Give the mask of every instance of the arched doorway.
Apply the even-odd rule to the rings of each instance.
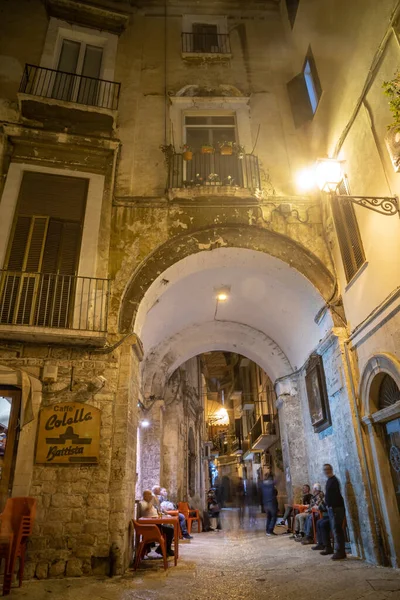
[[[363,421],[367,429],[371,463],[376,486],[376,493],[379,504],[383,531],[387,554],[392,566],[398,567],[400,563],[400,363],[395,356],[387,354],[381,354],[373,357],[369,360],[363,374],[361,381],[360,395],[363,402]]]

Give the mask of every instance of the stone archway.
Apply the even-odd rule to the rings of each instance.
[[[318,291],[326,303],[330,303],[336,294],[336,278],[317,256],[300,244],[284,235],[265,229],[241,225],[234,225],[201,229],[181,236],[174,236],[151,252],[134,272],[126,288],[121,304],[119,316],[119,330],[126,333],[131,331],[139,306],[148,289],[160,274],[181,260],[191,255],[220,248],[236,248],[253,250],[267,254],[280,260],[303,275]]]
[[[371,475],[375,483],[386,548],[392,567],[398,567],[400,563],[400,502],[395,489],[395,478],[400,469],[400,362],[393,354],[381,353],[370,358],[363,372],[360,385],[360,396],[362,403],[362,420],[366,429],[369,454]],[[397,437],[389,435],[391,430],[398,432]],[[388,442],[391,436],[392,441],[390,449]]]

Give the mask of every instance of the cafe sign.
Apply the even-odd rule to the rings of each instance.
[[[39,417],[39,423],[36,453],[36,463],[43,464],[67,464],[92,463],[97,464],[99,459],[100,431],[100,410],[92,406],[77,402],[70,403],[60,403],[41,409]]]

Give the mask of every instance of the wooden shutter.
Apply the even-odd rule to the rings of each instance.
[[[54,326],[67,326],[75,283],[74,277],[76,273],[80,247],[82,224],[85,208],[88,183],[87,179],[25,171],[21,185],[18,203],[17,216],[8,255],[7,270],[2,279],[1,288],[0,322]]]
[[[25,171],[23,177],[19,194],[18,207],[18,213],[21,215],[32,215],[36,214],[45,215],[57,219],[72,221],[82,221],[84,215],[88,184],[88,179],[80,178]]]
[[[73,306],[72,300],[75,288],[75,276],[80,248],[81,234],[81,227],[79,223],[57,221],[51,220],[49,225],[44,254],[42,283],[37,305],[36,320],[38,325],[56,327],[68,327]]]
[[[287,83],[287,88],[295,126],[297,128],[301,126],[306,122],[312,119],[313,115],[313,112],[305,80],[303,73],[300,73]]]
[[[355,213],[353,205],[350,200],[343,198],[332,197],[332,211],[344,268],[346,276],[347,282],[351,280],[360,268],[365,263],[365,255]]]

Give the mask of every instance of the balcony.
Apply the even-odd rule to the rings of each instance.
[[[280,438],[278,437],[275,424],[272,420],[274,416],[268,415],[261,415],[258,419],[250,432],[250,445],[252,451],[261,451],[266,450],[274,444]]]
[[[109,279],[104,279],[57,274],[7,271],[2,270],[0,282],[0,338],[5,339],[11,338],[26,341],[47,341],[61,343],[67,339],[76,343],[99,345],[103,344],[106,338],[109,289]]]
[[[182,54],[184,58],[194,58],[198,57],[204,60],[204,57],[221,59],[226,58],[230,58],[231,52],[229,34],[190,32],[182,32]]]
[[[120,92],[120,83],[85,76],[46,68],[26,63],[20,85],[18,97],[22,116],[37,121],[44,121],[49,128],[66,128],[71,132],[110,132],[114,127]]]
[[[168,187],[174,197],[187,197],[203,195],[222,195],[243,197],[250,196],[257,196],[261,188],[261,183],[258,157],[252,154],[240,154],[225,155],[215,152],[206,154],[199,152],[194,152],[191,160],[184,160],[182,153],[172,153],[169,157]]]

